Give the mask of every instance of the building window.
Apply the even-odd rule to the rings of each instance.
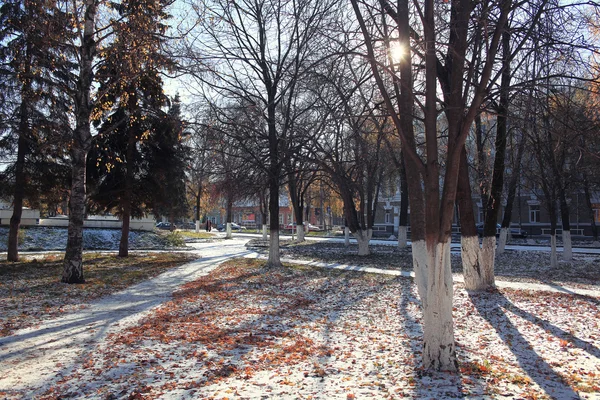
[[[592,204],[592,206],[594,213],[594,219],[596,223],[600,223],[600,203],[595,203],[597,204]]]
[[[390,218],[391,220],[391,215],[390,210],[386,210],[385,212],[385,216],[384,223],[388,224],[391,223]]]
[[[540,221],[540,206],[538,205],[529,205],[529,222],[534,223],[539,223]]]

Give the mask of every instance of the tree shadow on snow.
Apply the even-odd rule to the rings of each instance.
[[[533,314],[518,307],[497,290],[492,292],[469,292],[469,297],[481,316],[493,326],[499,336],[509,348],[526,374],[542,388],[547,395],[558,399],[580,399],[579,395],[567,384],[562,376],[550,366],[542,356],[536,352],[522,332],[513,324],[507,314],[508,311],[519,317],[532,323],[549,332],[558,338],[566,338],[574,345],[586,351],[597,358],[600,354],[597,348],[586,342],[545,321]]]

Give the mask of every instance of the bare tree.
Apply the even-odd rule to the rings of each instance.
[[[478,79],[464,81],[464,75],[469,73],[465,62],[469,43],[469,28],[473,22],[474,4],[469,1],[456,1],[440,6],[430,0],[425,1],[423,5],[412,3],[420,24],[410,23],[408,1],[399,1],[397,9],[384,0],[373,6],[359,4],[356,0],[351,1],[364,38],[366,52],[381,95],[401,138],[406,157],[411,209],[411,229],[414,266],[419,293],[423,303],[424,317],[423,323],[424,335],[423,362],[426,369],[457,370],[452,317],[452,277],[450,267],[450,239],[461,154],[472,124],[486,95],[493,72],[502,33],[511,10],[512,1],[503,1],[489,5],[493,10],[486,22],[488,36],[487,49]],[[424,160],[417,149],[414,132],[410,129],[406,132],[402,119],[407,115],[412,115],[416,100],[412,79],[404,81],[406,92],[394,97],[381,77],[389,75],[377,52],[376,29],[382,10],[392,18],[398,33],[398,39],[404,47],[407,76],[413,55],[421,57],[424,67],[422,78],[424,83],[422,99],[423,130],[425,141]],[[448,132],[445,144],[444,161],[440,157],[440,146],[437,123],[439,111],[437,107],[438,81],[442,91],[446,117],[448,121]],[[415,51],[411,51],[410,38],[412,34]],[[437,55],[444,52],[444,60],[439,60]],[[395,75],[391,79],[402,79],[402,68],[400,78]],[[482,27],[477,22],[474,27]]]
[[[284,143],[289,133],[289,114],[299,79],[310,66],[311,57],[315,57],[316,39],[325,19],[329,16],[333,2],[319,2],[312,0],[293,1],[255,0],[241,1],[207,0],[194,5],[201,26],[196,35],[187,35],[188,63],[198,80],[204,85],[210,86],[212,98],[243,100],[244,105],[255,108],[260,119],[256,121],[257,125],[254,138],[266,151],[266,159],[261,159],[259,163],[268,169],[270,221],[270,245],[268,263],[275,266],[280,265],[279,250],[279,225],[276,216],[279,212],[279,190],[285,158]],[[204,72],[210,69],[210,74]]]

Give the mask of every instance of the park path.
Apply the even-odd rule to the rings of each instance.
[[[209,273],[226,260],[237,257],[264,257],[245,248],[248,237],[240,237],[230,240],[191,244],[200,258],[197,260],[164,273],[159,276],[102,299],[83,309],[56,319],[45,322],[39,326],[18,331],[12,336],[0,338],[0,391],[21,392],[25,398],[32,397],[45,390],[52,384],[76,372],[85,356],[90,352],[110,334],[119,331],[135,324],[154,309],[171,298],[172,293],[180,286]],[[569,293],[596,297],[600,297],[600,290],[583,289],[572,287],[517,282],[497,281],[497,287]],[[413,273],[406,271],[390,270],[333,263],[284,259],[282,261],[298,263],[323,268],[329,268],[412,277]],[[453,280],[460,282],[463,277],[456,273]]]
[[[29,398],[46,389],[53,383],[70,374],[78,368],[82,359],[110,334],[133,325],[155,308],[169,299],[174,291],[180,286],[207,274],[223,262],[234,257],[242,257],[251,253],[244,246],[248,239],[241,239],[192,244],[200,259],[168,271],[156,277],[104,298],[78,311],[53,320],[46,321],[42,325],[21,330],[11,336],[0,338],[0,392],[7,391],[23,393],[24,398]]]

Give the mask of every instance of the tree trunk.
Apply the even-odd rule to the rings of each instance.
[[[297,242],[301,242],[305,241],[305,238],[304,225],[298,224],[298,223],[296,224],[297,230]]]
[[[196,221],[195,228],[195,232],[199,234],[200,228],[200,214],[201,216],[200,207],[200,199],[202,191],[201,188],[199,188],[197,197],[196,195],[195,198],[195,203],[196,208],[195,215],[195,223]]]
[[[408,227],[405,225],[399,225],[398,230],[398,248],[402,249],[407,248],[408,243],[407,236]]]
[[[86,190],[85,186],[86,172],[86,160],[91,144],[90,119],[91,112],[90,93],[92,82],[92,64],[96,50],[96,44],[94,40],[94,29],[97,6],[96,0],[86,0],[85,4],[83,40],[80,49],[80,69],[75,98],[76,117],[73,141],[71,145],[72,179],[69,207],[69,217],[68,236],[64,262],[64,269],[61,282],[70,283],[84,283],[82,258],[83,246],[83,224],[85,209]]]
[[[398,248],[406,248],[408,245],[407,231],[408,233],[408,205],[409,201],[408,190],[408,185],[406,173],[406,164],[403,153],[401,150],[400,159],[400,202],[399,224],[398,231]]]
[[[365,230],[357,230],[353,235],[357,241],[358,247],[358,256],[365,256],[370,254],[369,243],[372,236],[372,229]]]
[[[493,242],[486,235],[484,238],[482,248],[480,248],[473,209],[474,207],[471,196],[471,190],[468,172],[468,165],[466,155],[466,149],[463,149],[461,156],[457,191],[457,202],[459,210],[461,231],[461,251],[463,271],[466,290],[477,291],[485,290],[494,285],[493,272],[493,252],[495,248],[495,236],[492,236]],[[489,259],[490,251],[492,255],[492,263]],[[491,244],[494,248],[490,249]],[[482,257],[485,253],[486,257]]]
[[[450,260],[450,238],[445,242],[439,243],[435,246],[427,246],[428,271],[427,294],[423,303],[423,364],[426,369],[453,371],[458,369],[453,328],[452,308],[453,304],[453,284]]]
[[[266,241],[268,237],[267,230],[268,232],[267,225],[263,223],[262,226],[262,240],[264,240]]]
[[[13,213],[10,220],[7,254],[7,260],[15,262],[19,260],[18,249],[18,236],[22,214],[24,195],[24,191],[26,183],[25,168],[26,153],[28,152],[27,137],[29,137],[29,114],[27,102],[29,101],[29,95],[31,87],[31,81],[29,77],[30,72],[30,63],[26,63],[25,68],[25,81],[22,87],[22,97],[20,107],[20,117],[17,156],[15,168],[15,187],[13,196]],[[29,44],[26,51],[29,53]],[[29,61],[30,57],[26,56]]]
[[[596,224],[595,218],[595,214],[594,209],[592,205],[592,199],[590,190],[589,186],[589,182],[585,173],[584,172],[583,179],[583,185],[587,208],[590,221],[590,225],[592,230],[593,242],[596,243],[598,242],[598,228]]]
[[[129,134],[126,155],[126,172],[124,192],[121,202],[122,216],[122,226],[120,243],[118,257],[128,257],[128,242],[130,229],[131,211],[131,205],[134,180],[134,166],[136,139],[135,134],[131,131]],[[130,100],[134,99],[134,96],[130,96]]]
[[[498,245],[496,251],[497,254],[501,254],[505,251],[505,247],[508,239],[509,239],[510,229],[506,227],[502,226],[500,230],[498,242]]]
[[[562,233],[563,248],[563,252],[562,259],[565,261],[572,261],[572,241],[571,234],[570,230],[563,230]]]
[[[71,194],[69,202],[69,219],[67,245],[65,253],[64,268],[62,278],[62,282],[67,283],[84,283],[82,255],[83,247],[83,226],[85,207],[85,183],[86,157],[89,147],[86,149],[77,148],[73,147],[71,151],[72,165],[72,179]],[[89,123],[87,127],[89,133]],[[87,128],[83,125],[82,129]]]
[[[349,247],[350,243],[350,239],[349,241],[350,235],[350,231],[348,226],[346,226],[344,227],[345,245],[347,247]]]
[[[512,211],[518,183],[520,176],[521,167],[526,141],[525,137],[522,137],[518,145],[516,162],[510,179],[508,185],[508,193],[501,226],[501,231],[500,242],[498,246],[497,253],[501,255],[504,251],[507,240],[513,238],[508,236],[510,233],[510,228],[512,216]],[[503,230],[507,232],[503,240],[502,235]]]
[[[279,248],[279,182],[278,167],[273,160],[270,168],[269,181],[269,204],[270,226],[270,237],[268,261],[267,262],[270,267],[281,267]]]
[[[233,234],[231,231],[231,224],[233,217],[233,204],[232,195],[228,193],[227,198],[227,212],[226,210],[227,215],[225,217],[226,224],[225,225],[225,239],[231,239],[233,238]]]
[[[566,198],[565,189],[561,186],[559,190],[560,192],[560,208],[562,223],[562,230],[563,248],[562,259],[569,262],[572,261],[572,247],[570,227],[570,222],[569,207]]]
[[[557,255],[557,247],[556,234],[554,230],[551,235],[551,249],[550,262],[550,266],[552,269],[556,268],[558,264]]]

